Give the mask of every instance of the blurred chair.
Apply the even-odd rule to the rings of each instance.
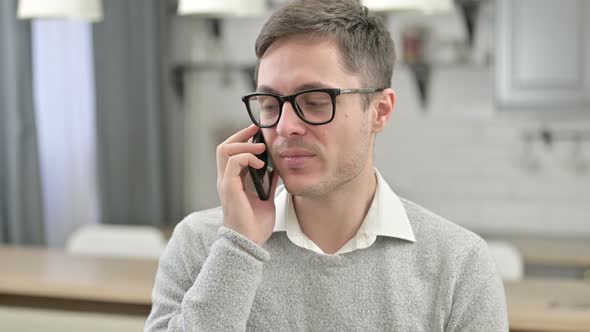
[[[161,231],[153,226],[147,226],[113,225],[97,224],[83,226],[76,230],[68,239],[66,245],[66,251],[72,254],[134,258],[147,258],[158,259],[165,247],[166,241]]]
[[[521,253],[515,246],[508,242],[500,241],[486,241],[488,245],[491,254],[496,264],[498,270],[503,280],[519,280],[523,278],[524,265]]]

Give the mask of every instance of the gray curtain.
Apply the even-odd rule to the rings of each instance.
[[[43,217],[42,194],[39,169],[34,106],[31,53],[30,22],[17,20],[16,16],[17,0],[1,0],[0,5],[0,243],[40,245],[46,243]]]
[[[120,224],[140,224],[163,225],[168,223],[164,175],[165,160],[163,160],[164,114],[163,62],[166,46],[164,40],[166,25],[166,1],[154,0],[105,0],[103,4],[104,20],[93,26],[96,86],[96,110],[100,192],[102,222]]]

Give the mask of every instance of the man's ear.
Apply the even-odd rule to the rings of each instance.
[[[372,131],[375,133],[381,132],[387,124],[394,110],[395,103],[396,97],[395,92],[390,87],[381,92],[380,98],[374,102],[374,107],[372,107],[373,116],[372,125]]]

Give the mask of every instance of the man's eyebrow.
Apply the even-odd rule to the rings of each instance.
[[[307,83],[297,86],[296,91],[300,91],[312,89],[329,88],[331,88],[331,86],[321,82],[309,82],[311,83]]]
[[[305,90],[313,89],[326,88],[330,88],[332,87],[326,84],[327,83],[317,82],[308,82],[310,83],[305,83],[298,86],[296,88],[293,92],[294,93]],[[263,85],[262,85],[257,88],[257,92],[270,93],[274,94],[281,95],[281,92],[269,86]]]
[[[256,92],[268,93],[280,95],[280,92],[277,90],[276,90],[271,87],[263,85],[260,85],[256,90]]]

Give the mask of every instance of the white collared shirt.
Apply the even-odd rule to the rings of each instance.
[[[376,240],[378,236],[393,237],[415,242],[414,234],[400,198],[397,196],[375,168],[375,173],[377,177],[377,185],[375,195],[368,211],[356,235],[334,254],[336,255],[370,247]],[[292,201],[292,196],[283,188],[277,188],[278,194],[275,198],[276,220],[273,232],[286,232],[289,239],[296,245],[321,254],[325,254],[322,249],[318,246],[302,232],[298,222]]]

